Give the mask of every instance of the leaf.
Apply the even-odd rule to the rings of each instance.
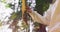
[[[4,3],[7,1],[5,0],[0,0]]]
[[[11,8],[13,6],[10,4],[6,4],[5,7],[7,8]]]
[[[0,26],[2,26],[2,22],[0,20]]]
[[[15,19],[17,16],[16,12],[15,14],[14,12],[10,18],[11,19]]]

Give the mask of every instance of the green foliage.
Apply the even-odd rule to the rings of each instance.
[[[16,12],[15,14],[14,12],[10,18],[11,19],[15,19],[17,16]]]
[[[22,25],[22,26],[25,30],[26,29],[30,26],[28,25],[26,25],[26,24],[23,20]]]
[[[0,20],[0,26],[2,26],[2,22]]]
[[[16,19],[16,18],[19,19],[20,17],[22,17],[22,11],[13,12],[11,16],[10,19]],[[19,6],[21,10],[21,7],[20,6],[21,6],[22,3],[21,0],[19,0],[18,4],[19,4]],[[10,7],[13,6],[11,4],[9,4],[6,7]],[[14,5],[13,5],[14,6]]]
[[[34,22],[34,27],[36,27],[40,25],[40,23]]]
[[[20,11],[16,12],[15,14],[15,12],[11,14],[10,20],[11,18],[12,20],[17,18],[18,20],[21,16],[22,18],[22,12]]]
[[[36,6],[34,10],[38,12],[39,14],[43,15],[44,11],[46,11],[49,7],[50,3],[49,0],[36,0]]]
[[[5,3],[7,1],[5,0],[1,0],[1,2]]]
[[[6,4],[5,7],[7,8],[11,8],[12,5],[10,4]]]

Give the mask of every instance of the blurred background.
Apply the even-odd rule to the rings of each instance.
[[[0,0],[0,32],[46,32],[46,25],[41,24],[33,21],[29,15],[28,18],[28,22],[27,20],[28,24],[27,26],[25,21],[24,23],[22,20],[22,0]],[[34,11],[36,11],[43,16],[44,12],[47,11],[47,10],[52,2],[52,0],[26,0],[27,3],[26,4]]]

